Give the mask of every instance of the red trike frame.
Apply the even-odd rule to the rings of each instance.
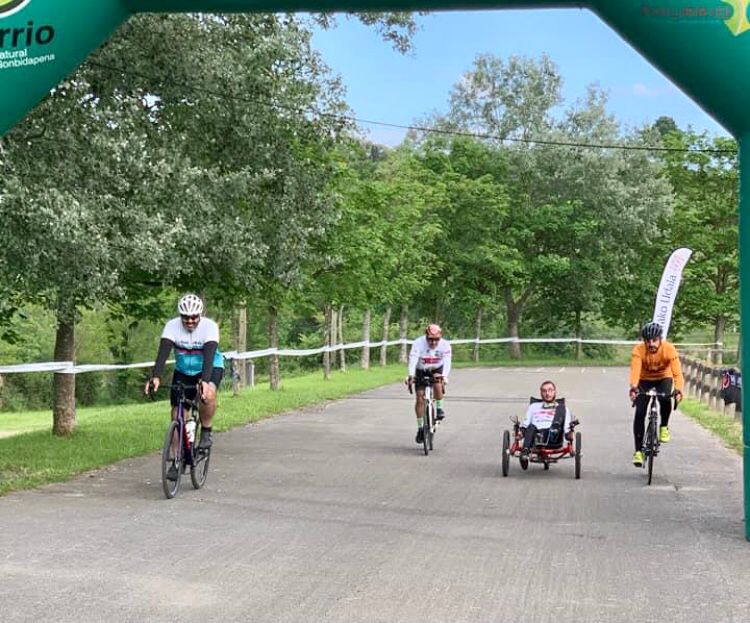
[[[521,469],[525,471],[530,463],[542,464],[545,470],[549,469],[550,464],[556,463],[560,460],[573,458],[575,462],[574,477],[579,480],[581,471],[581,434],[573,429],[580,424],[576,418],[571,423],[569,433],[575,441],[568,439],[567,434],[563,446],[556,448],[550,448],[544,445],[535,445],[527,456],[522,455],[522,437],[519,421],[516,416],[512,416],[513,430],[511,443],[511,430],[505,430],[503,436],[502,473],[504,477],[508,475],[510,458],[519,458]]]

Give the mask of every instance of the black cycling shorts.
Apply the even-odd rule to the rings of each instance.
[[[431,370],[416,370],[414,380],[416,389],[422,389],[426,387],[428,382],[425,380],[431,378],[435,375],[441,375],[443,370],[443,366],[439,366],[441,367]]]
[[[172,379],[172,387],[170,393],[170,402],[173,407],[178,405],[179,399],[179,390],[174,386],[180,383],[187,386],[195,386],[202,377],[199,375],[187,375],[175,370]],[[224,368],[214,367],[210,381],[218,389],[224,374]],[[185,397],[189,400],[194,400],[196,396],[196,390],[194,387],[185,391]]]

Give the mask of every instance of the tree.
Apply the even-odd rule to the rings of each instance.
[[[460,137],[447,142],[441,138],[429,140],[422,146],[425,165],[431,167],[446,190],[446,199],[434,213],[433,218],[444,225],[434,244],[434,255],[441,260],[431,291],[446,299],[446,304],[460,313],[474,318],[474,335],[480,338],[483,316],[488,309],[494,309],[499,294],[498,285],[506,279],[508,268],[516,258],[512,246],[507,243],[505,231],[508,215],[508,200],[505,186],[497,180],[502,178],[506,165],[504,153],[476,140]],[[478,349],[473,357],[478,360]]]
[[[229,303],[257,298],[267,303],[269,342],[277,344],[278,315],[288,297],[305,282],[305,266],[312,261],[312,240],[321,235],[336,217],[328,189],[333,171],[328,155],[334,139],[345,125],[331,114],[343,110],[340,87],[310,45],[310,34],[294,15],[236,15],[184,16],[144,16],[150,27],[135,23],[132,35],[106,51],[114,60],[127,48],[127,55],[141,54],[134,66],[152,66],[145,87],[134,84],[129,88],[146,88],[147,98],[155,102],[152,113],[164,130],[165,140],[170,140],[204,171],[203,187],[207,202],[196,212],[203,217],[194,239],[182,249],[181,272],[173,284],[207,291]],[[157,30],[171,33],[170,39],[176,42],[166,55],[160,41],[147,34]],[[272,386],[278,386],[278,376],[272,373]],[[277,359],[272,369],[278,371]]]
[[[738,152],[735,140],[719,137],[711,139],[704,135],[689,130],[672,132],[664,138],[668,147],[693,151],[669,152],[665,157],[668,176],[676,195],[673,218],[663,224],[673,248],[687,247],[695,252],[686,268],[674,315],[687,322],[710,323],[713,327],[714,341],[722,344],[727,324],[738,320],[739,306],[738,242]],[[713,351],[714,363],[721,363],[721,351]]]
[[[396,150],[383,159],[378,154],[375,161],[366,145],[348,144],[340,152],[340,173],[337,179],[340,218],[320,242],[324,251],[318,254],[326,260],[313,275],[316,290],[323,298],[326,304],[346,306],[363,310],[363,341],[369,341],[367,330],[372,308],[379,307],[387,310],[388,306],[408,300],[428,285],[435,268],[431,242],[439,229],[439,223],[428,218],[431,208],[442,200],[441,188],[429,171],[423,167],[409,150]],[[369,352],[365,347],[362,358],[363,368],[369,365]]]
[[[567,258],[568,266],[551,281],[544,282],[542,298],[547,302],[536,306],[541,313],[533,318],[540,328],[573,329],[577,339],[584,337],[584,318],[598,318],[607,297],[611,295],[610,283],[631,265],[635,250],[640,250],[642,239],[650,239],[658,221],[671,210],[671,190],[661,174],[660,165],[642,147],[653,138],[639,132],[631,136],[621,136],[617,120],[606,111],[607,95],[594,86],[588,88],[587,97],[568,109],[556,130],[559,143],[596,144],[619,146],[613,149],[599,149],[563,144],[547,147],[545,157],[539,160],[543,175],[549,180],[548,188],[552,201],[561,204],[560,217],[566,221],[557,234],[560,255]],[[551,319],[548,311],[550,301],[554,301],[556,313]],[[577,357],[582,357],[583,349],[578,343]]]
[[[178,157],[150,152],[148,145],[148,123],[143,108],[129,98],[116,100],[95,97],[83,71],[59,87],[26,120],[5,138],[0,187],[0,215],[5,223],[0,234],[0,266],[26,300],[40,302],[55,313],[57,321],[55,361],[74,360],[74,329],[80,307],[118,299],[123,290],[124,275],[168,264],[159,240],[184,234],[181,224],[162,219],[155,209],[169,197],[178,197],[191,183],[191,169],[182,167]],[[75,376],[56,373],[54,383],[53,431],[57,434],[69,434],[75,426]],[[84,145],[80,140],[81,133],[87,137]]]
[[[448,122],[461,128],[494,135],[506,139],[532,140],[546,137],[553,125],[551,109],[561,101],[559,71],[545,54],[538,60],[512,56],[507,62],[486,53],[477,57],[471,70],[466,73],[452,91]],[[558,263],[555,254],[542,246],[539,235],[544,235],[545,225],[536,212],[542,206],[547,205],[546,185],[540,176],[537,161],[538,152],[531,143],[521,142],[505,149],[509,164],[503,179],[508,189],[508,213],[502,229],[513,251],[507,254],[504,264],[505,274],[498,287],[505,302],[508,336],[518,337],[521,317],[525,306],[533,292],[539,271],[547,271]],[[521,355],[520,344],[512,342],[510,355],[518,359]]]
[[[566,304],[572,313],[578,335],[581,331],[581,316],[586,310],[595,311],[604,276],[622,260],[628,235],[642,227],[651,227],[668,204],[664,182],[657,177],[655,165],[640,153],[614,150],[610,153],[568,145],[575,142],[622,144],[615,120],[606,113],[606,97],[598,88],[590,88],[584,101],[566,111],[563,121],[555,121],[551,109],[561,102],[560,77],[554,64],[545,55],[536,60],[511,57],[507,62],[483,54],[453,90],[448,124],[516,141],[502,150],[506,165],[498,180],[507,187],[508,211],[501,230],[509,250],[505,253],[504,274],[496,283],[505,302],[508,336],[518,337],[523,312],[542,292],[555,293],[557,314]],[[572,293],[564,287],[580,276],[582,282]],[[520,357],[520,344],[511,343],[511,356]]]

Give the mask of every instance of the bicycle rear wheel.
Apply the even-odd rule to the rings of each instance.
[[[575,438],[575,479],[580,479],[581,471],[581,433],[576,431]]]
[[[173,498],[178,492],[180,485],[182,466],[182,445],[179,433],[179,423],[173,420],[168,427],[162,452],[162,472],[161,474],[163,491],[167,499]],[[174,467],[176,471],[176,476],[174,480],[169,478],[170,467]]]
[[[190,474],[192,484],[195,489],[199,489],[203,487],[207,478],[209,464],[210,460],[211,448],[201,449],[196,444],[193,449],[193,464],[191,465]],[[199,437],[197,433],[195,439],[198,441]],[[202,425],[199,432],[202,434]]]

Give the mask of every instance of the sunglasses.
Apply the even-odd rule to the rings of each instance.
[[[436,343],[440,341],[440,338],[432,338],[428,337],[427,340],[429,342],[434,342]]]
[[[200,315],[181,315],[182,320],[185,322],[196,322],[200,319]]]

